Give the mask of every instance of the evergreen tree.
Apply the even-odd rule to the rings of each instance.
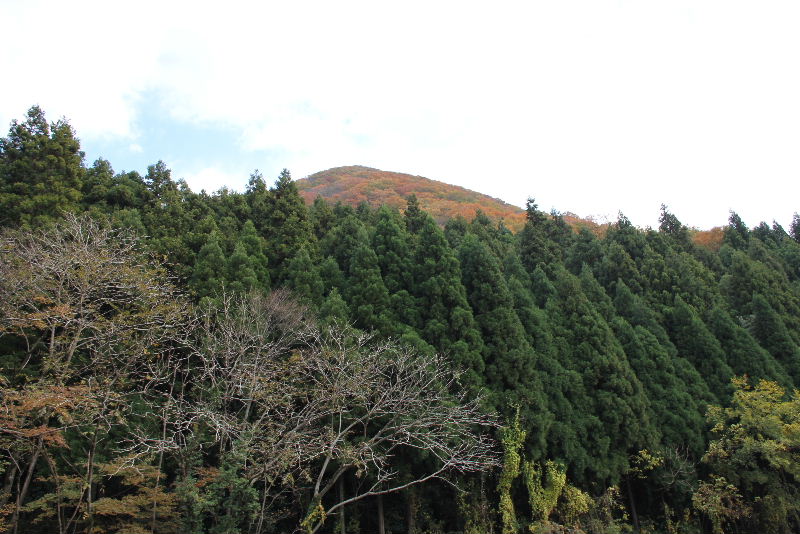
[[[709,330],[698,315],[695,309],[686,303],[678,296],[675,300],[674,306],[666,310],[666,316],[670,338],[678,349],[679,355],[690,361],[704,378],[716,399],[727,399],[730,394],[730,380],[733,375],[733,371],[726,362],[725,354],[719,342]]]
[[[377,257],[368,243],[362,243],[354,252],[350,260],[347,281],[347,293],[349,305],[357,326],[366,329],[374,329],[385,335],[389,335],[395,332],[395,327],[391,316],[389,295],[381,277]]]
[[[619,212],[617,221],[608,228],[606,235],[605,241],[607,245],[614,243],[620,245],[637,266],[644,253],[647,242],[642,232],[638,230],[624,214]]]
[[[540,265],[546,266],[560,263],[562,255],[562,250],[555,242],[550,239],[549,224],[544,214],[539,211],[534,199],[529,198],[527,202],[527,220],[518,237],[518,241],[521,261],[530,274]]]
[[[111,191],[114,186],[114,172],[110,162],[99,157],[90,168],[85,171],[82,184],[82,200],[86,209],[97,212],[108,212],[111,198]],[[129,207],[133,206],[133,198],[123,198],[120,199],[124,204],[120,207]]]
[[[246,190],[245,197],[250,207],[251,216],[255,227],[261,235],[266,235],[269,228],[270,196],[267,185],[263,178],[263,175],[256,169],[250,176]]]
[[[668,235],[674,246],[680,250],[687,251],[692,250],[692,243],[689,234],[688,228],[685,227],[675,215],[668,211],[667,205],[661,204],[661,213],[659,219],[659,231],[663,234]]]
[[[711,311],[708,326],[711,331],[719,341],[726,356],[726,361],[736,376],[748,376],[755,380],[765,379],[777,382],[790,388],[792,384],[792,379],[783,367],[768,351],[761,347],[748,330],[739,324],[723,309],[717,306]]]
[[[316,306],[322,305],[324,294],[324,284],[317,267],[312,261],[308,252],[304,246],[297,253],[289,262],[287,266],[286,282],[286,286],[293,290],[301,299]]]
[[[338,224],[324,237],[320,244],[320,248],[322,253],[333,258],[335,260],[342,272],[348,272],[351,259],[359,247],[370,242],[369,233],[365,225],[354,215],[351,214],[339,220]]]
[[[83,164],[84,153],[80,149],[80,143],[68,122],[63,119],[51,125],[47,123],[44,113],[37,105],[27,111],[27,119],[22,123],[13,120],[7,137],[0,139],[0,226],[21,225],[29,227],[52,223],[58,217],[67,212],[79,212],[85,170]]]
[[[203,297],[216,298],[222,291],[226,276],[226,263],[225,256],[219,242],[218,231],[213,231],[208,237],[206,242],[200,250],[192,270],[192,274],[188,285],[190,289],[198,298]]]
[[[608,243],[602,262],[598,268],[598,279],[608,291],[613,293],[615,289],[614,286],[618,280],[624,281],[635,293],[640,294],[643,292],[642,283],[642,277],[635,262],[623,245],[613,241]]]
[[[586,227],[582,227],[570,246],[565,255],[565,264],[573,274],[578,274],[581,270],[584,264],[591,266],[596,266],[600,264],[603,254],[601,243],[597,236]]]
[[[750,237],[750,233],[747,227],[740,217],[736,212],[731,211],[730,214],[728,226],[724,229],[724,242],[734,248],[741,250],[746,249]]]
[[[753,319],[752,329],[753,335],[764,348],[781,364],[791,377],[795,384],[800,384],[800,349],[791,336],[785,324],[780,317],[770,305],[766,298],[759,294],[755,294],[752,301]]]
[[[420,231],[424,224],[428,215],[421,211],[416,195],[411,194],[407,198],[407,206],[404,215],[408,231],[412,234],[416,234]]]
[[[246,292],[258,286],[258,280],[253,266],[253,262],[246,250],[243,242],[237,242],[232,254],[227,258],[227,276],[226,278],[228,282],[227,289],[233,292]]]
[[[662,447],[689,451],[695,457],[699,457],[705,448],[704,432],[705,428],[704,414],[709,395],[706,388],[706,399],[695,397],[680,376],[668,351],[651,332],[641,326],[633,327],[624,318],[616,317],[612,322],[613,329],[647,395],[655,439],[659,439]]]
[[[531,277],[532,283],[532,293],[537,306],[541,308],[545,308],[549,300],[554,296],[556,292],[555,288],[547,275],[541,266],[537,266],[534,270]]]
[[[564,251],[568,250],[574,241],[575,237],[571,227],[567,223],[561,213],[554,209],[550,213],[551,217],[546,227],[549,240],[557,245],[560,251],[559,257],[563,257]]]
[[[323,326],[329,326],[335,324],[348,324],[350,317],[349,309],[346,303],[340,294],[338,289],[334,287],[324,300],[319,310],[319,316]]]
[[[403,324],[396,326],[410,335],[413,328],[405,328],[419,324],[420,318],[416,300],[410,292],[413,284],[412,251],[411,237],[398,213],[383,205],[378,211],[376,217],[376,224],[372,238],[372,246],[377,256],[382,278],[390,296],[390,305],[395,321]],[[418,346],[421,339],[414,341]]]
[[[648,414],[648,402],[641,384],[633,372],[623,350],[608,324],[594,308],[581,290],[579,280],[562,268],[557,272],[556,289],[558,295],[547,304],[554,330],[554,341],[558,347],[559,357],[564,367],[580,374],[582,383],[570,384],[565,393],[575,407],[573,413],[584,450],[573,457],[569,456],[572,468],[580,480],[590,479],[616,482],[628,468],[628,454],[648,445],[654,434]],[[565,453],[574,445],[562,442],[556,445]]]
[[[336,223],[336,217],[334,212],[330,205],[323,197],[318,195],[315,199],[309,211],[310,218],[314,233],[317,239],[322,239],[333,227]]]
[[[266,244],[264,239],[258,235],[256,228],[252,220],[248,219],[245,222],[239,235],[239,241],[243,246],[246,253],[250,259],[252,268],[255,274],[257,282],[259,287],[266,290],[270,288],[269,263],[265,252]]]
[[[796,211],[793,216],[792,222],[790,228],[790,235],[796,242],[800,243],[800,215]]]
[[[340,297],[345,288],[346,284],[344,274],[336,261],[337,260],[330,256],[326,256],[320,265],[319,271],[321,276],[326,293],[330,292],[334,289],[338,290]]]
[[[156,164],[150,165],[148,167],[147,173],[144,178],[145,184],[156,203],[165,203],[174,199],[173,194],[178,191],[178,186],[171,176],[171,171],[163,161],[159,160]]]
[[[671,394],[666,397],[649,396],[652,402],[662,402],[665,410],[678,414],[687,421],[691,421],[687,429],[673,429],[671,435],[684,437],[673,439],[668,437],[670,433],[664,430],[665,439],[670,438],[670,445],[686,446],[697,457],[701,454],[704,444],[702,435],[698,434],[703,427],[702,417],[705,413],[706,406],[714,401],[714,397],[703,377],[689,360],[678,355],[678,350],[670,339],[666,330],[659,321],[659,316],[641,297],[634,295],[624,282],[618,282],[614,303],[617,314],[634,328],[639,342],[643,343],[647,354],[653,356],[642,356],[642,352],[632,347],[635,339],[626,344],[629,339],[619,328],[615,330],[627,353],[631,348],[630,359],[643,383],[657,381]],[[658,366],[659,373],[648,381],[646,371],[641,371],[643,358],[649,358],[649,362],[659,362],[662,351],[665,359]]]
[[[455,217],[450,219],[446,222],[444,230],[445,236],[450,246],[455,250],[456,250],[460,247],[461,241],[467,233],[468,229],[468,224],[462,215],[458,215]]]
[[[430,216],[425,215],[424,221],[418,231],[414,253],[412,295],[416,298],[420,321],[416,327],[422,338],[440,352],[449,356],[458,367],[478,374],[482,368],[482,360],[483,342],[474,322],[473,314],[467,301],[465,290],[462,284],[458,260],[446,240],[443,233]],[[477,379],[477,374],[472,377]]]
[[[384,282],[388,291],[392,293],[408,289],[411,284],[411,247],[410,238],[398,214],[386,206],[382,206],[377,213],[375,229],[371,241],[372,247],[375,252]]]
[[[595,309],[609,324],[616,314],[613,302],[603,288],[597,281],[588,265],[584,265],[580,273],[579,277],[581,288],[584,294],[592,303]]]
[[[266,236],[268,243],[268,249],[272,279],[278,282],[283,282],[287,276],[286,265],[299,249],[313,242],[313,234],[307,208],[294,183],[288,170],[284,169],[281,173],[274,187],[270,190],[266,228],[270,230]]]
[[[499,264],[487,247],[474,235],[468,234],[463,241],[459,252],[463,283],[485,346],[484,353],[486,383],[493,392],[496,407],[507,411],[511,406],[524,407],[526,411],[523,415],[527,421],[541,428],[539,413],[544,412],[546,403],[536,371],[537,365],[536,354],[529,344],[521,323],[514,309],[514,303],[501,272]],[[476,373],[482,374],[483,368],[473,368]],[[540,430],[535,436],[542,438]]]

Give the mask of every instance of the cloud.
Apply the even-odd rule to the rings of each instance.
[[[203,190],[209,193],[214,192],[226,186],[230,189],[242,191],[247,177],[243,178],[240,174],[213,167],[200,169],[183,175],[183,178],[192,190],[196,192]]]
[[[6,122],[37,102],[52,116],[67,115],[83,139],[120,138],[138,144],[145,126],[140,108],[154,96],[168,120],[238,132],[239,150],[248,154],[279,153],[296,177],[340,164],[356,163],[419,174],[469,187],[520,204],[532,194],[544,205],[585,214],[625,212],[636,224],[653,224],[664,201],[686,222],[703,227],[723,223],[731,206],[751,224],[774,215],[788,223],[798,191],[800,128],[800,71],[790,68],[800,47],[800,5],[790,1],[761,4],[678,1],[667,3],[590,1],[469,3],[273,2],[156,2],[148,0],[125,7],[106,2],[11,2],[0,8],[0,29],[7,38],[0,62],[16,82],[3,84],[0,118]],[[186,175],[200,163],[184,162],[177,174]]]

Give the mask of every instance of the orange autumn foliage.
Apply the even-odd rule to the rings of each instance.
[[[715,227],[711,229],[703,231],[698,231],[692,235],[692,239],[695,244],[706,248],[715,252],[720,249],[724,235],[724,231],[722,227]]]
[[[502,221],[513,233],[521,230],[525,224],[526,218],[525,210],[496,198],[457,186],[419,176],[387,171],[361,166],[347,166],[325,170],[296,181],[297,188],[307,204],[311,205],[317,196],[321,196],[331,203],[341,202],[354,207],[365,201],[374,208],[384,204],[402,211],[406,207],[408,195],[415,194],[421,208],[432,216],[440,225],[444,225],[449,219],[461,216],[471,221],[479,210],[491,220],[497,222]],[[580,227],[587,227],[597,234],[603,233],[607,225],[601,225],[590,219],[582,218],[572,213],[564,213],[562,218],[577,231]]]
[[[296,182],[298,190],[309,205],[319,195],[332,203],[340,202],[354,206],[366,201],[369,205],[376,207],[384,204],[401,210],[405,208],[407,195],[415,194],[422,209],[428,212],[440,224],[460,215],[469,220],[474,218],[476,211],[480,210],[493,221],[503,220],[504,224],[514,232],[524,227],[525,213],[523,209],[495,198],[460,187],[422,177],[359,166],[347,166],[321,171]]]

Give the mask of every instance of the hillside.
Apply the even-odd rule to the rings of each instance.
[[[514,232],[519,231],[525,224],[525,213],[524,209],[490,196],[461,187],[419,176],[376,169],[363,166],[344,166],[321,171],[296,181],[298,189],[305,202],[310,205],[318,195],[333,203],[340,202],[354,207],[364,201],[374,207],[384,204],[400,209],[405,208],[407,196],[413,193],[418,197],[421,208],[431,214],[439,224],[444,224],[449,219],[460,215],[470,221],[479,208],[493,221],[502,220],[506,226]],[[722,239],[722,229],[718,227],[708,230],[692,229],[690,233],[694,243],[715,251],[719,249]],[[590,218],[581,217],[570,212],[562,213],[564,220],[574,228],[587,227],[601,237],[609,224],[599,224]]]
[[[441,224],[459,215],[471,220],[479,208],[492,220],[502,220],[512,231],[517,231],[524,225],[525,213],[523,209],[492,197],[460,187],[418,176],[395,172],[391,172],[360,166],[349,166],[330,169],[313,174],[296,182],[298,189],[307,203],[311,203],[319,195],[332,202],[340,201],[346,204],[355,206],[364,201],[373,206],[384,204],[401,209],[406,205],[406,197],[411,194],[415,194],[419,201],[421,208],[429,213]]]
[[[271,186],[256,176],[246,191],[191,192],[160,161],[146,171],[115,173],[104,159],[87,168],[77,139],[67,124],[49,124],[37,107],[0,142],[0,474],[4,481],[0,531],[35,534],[101,532],[197,533],[339,532],[345,513],[347,533],[377,533],[385,523],[397,532],[675,532],[703,534],[710,532],[800,532],[800,391],[800,214],[789,230],[763,223],[751,230],[732,212],[728,226],[701,232],[688,228],[664,206],[659,229],[638,228],[623,219],[579,236],[531,205],[531,222],[514,236],[482,221],[442,229],[423,211],[308,209],[288,171]],[[431,202],[453,201],[455,213],[504,203],[431,180],[350,167],[317,184],[329,198],[380,203],[414,192]],[[514,509],[504,504],[527,496],[529,505]],[[446,473],[453,484],[422,483]],[[544,511],[542,490],[554,497]],[[708,249],[690,246],[689,235]],[[499,490],[487,496],[483,482]]]

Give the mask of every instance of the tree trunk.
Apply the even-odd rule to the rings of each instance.
[[[384,514],[383,499],[383,495],[377,495],[378,503],[378,534],[385,534]]]
[[[414,488],[409,488],[406,493],[406,518],[407,534],[415,534],[416,493],[415,494]]]
[[[631,515],[633,520],[635,533],[640,534],[640,526],[634,497],[629,477],[626,476],[625,479],[626,483],[626,487],[629,498],[631,509]]]
[[[12,459],[6,472],[4,479],[2,494],[0,494],[0,507],[5,505],[10,497],[18,471],[12,456]]]
[[[346,534],[345,508],[346,507],[342,506],[339,511],[339,520],[340,534]],[[344,484],[343,477],[340,477],[338,481],[338,496],[339,502],[344,502]]]
[[[43,444],[43,439],[40,438],[31,461],[23,484],[18,493],[15,508],[12,519],[13,533],[16,534],[18,530],[19,513],[29,490],[31,481],[34,473]]]

